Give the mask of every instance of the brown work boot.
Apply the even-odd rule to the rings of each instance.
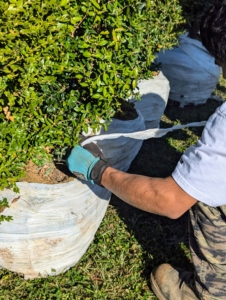
[[[179,268],[174,268],[168,264],[163,264],[151,271],[150,280],[152,289],[154,293],[159,300],[197,300],[199,299],[194,292],[194,285],[193,272],[189,272]]]

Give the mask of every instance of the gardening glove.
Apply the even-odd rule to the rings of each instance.
[[[101,186],[101,181],[102,175],[105,170],[110,164],[107,162],[98,146],[93,143],[84,146],[84,148],[78,145],[73,148],[70,154],[66,160],[66,163],[69,169],[74,175],[80,179],[87,180],[94,184]]]

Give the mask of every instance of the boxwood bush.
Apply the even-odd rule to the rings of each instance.
[[[166,1],[162,0],[111,0],[106,1],[90,0],[0,0],[0,119],[0,188],[12,187],[16,188],[15,183],[21,175],[27,162],[31,159],[38,164],[51,156],[60,156],[65,153],[65,149],[78,143],[80,133],[87,130],[88,125],[95,129],[99,126],[101,117],[109,121],[120,106],[121,100],[128,98],[133,92],[139,79],[151,77],[152,72],[150,65],[154,58],[154,53],[163,48],[170,48],[176,43],[182,18],[181,8],[177,0]]]

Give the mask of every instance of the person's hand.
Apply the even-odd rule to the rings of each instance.
[[[78,145],[73,148],[70,154],[66,160],[66,163],[69,169],[74,175],[80,179],[84,179],[101,186],[101,181],[102,175],[105,170],[110,164],[107,162],[98,146],[93,143],[84,146],[84,148]]]

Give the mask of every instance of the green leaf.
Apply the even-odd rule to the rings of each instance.
[[[124,28],[120,27],[121,28],[117,28],[113,31],[117,32],[120,32],[126,30]]]
[[[93,95],[92,94],[92,98],[97,99],[101,98],[101,95],[97,93]]]
[[[83,51],[83,56],[87,57],[87,58],[92,56],[92,54],[90,52],[86,51],[84,53]]]
[[[66,6],[68,2],[68,0],[61,0],[60,5],[61,6]]]
[[[70,20],[73,25],[75,25],[82,20],[82,16],[77,16],[70,19]]]
[[[91,0],[92,4],[98,9],[100,9],[100,5],[98,4],[96,0]]]
[[[80,79],[84,78],[83,77],[83,75],[79,74],[75,75],[75,78]]]
[[[103,46],[107,44],[109,42],[106,40],[101,40],[103,41],[99,42],[98,46],[99,44],[99,46]]]
[[[87,84],[88,83],[82,82],[79,84],[83,87],[87,87],[89,85]]]

